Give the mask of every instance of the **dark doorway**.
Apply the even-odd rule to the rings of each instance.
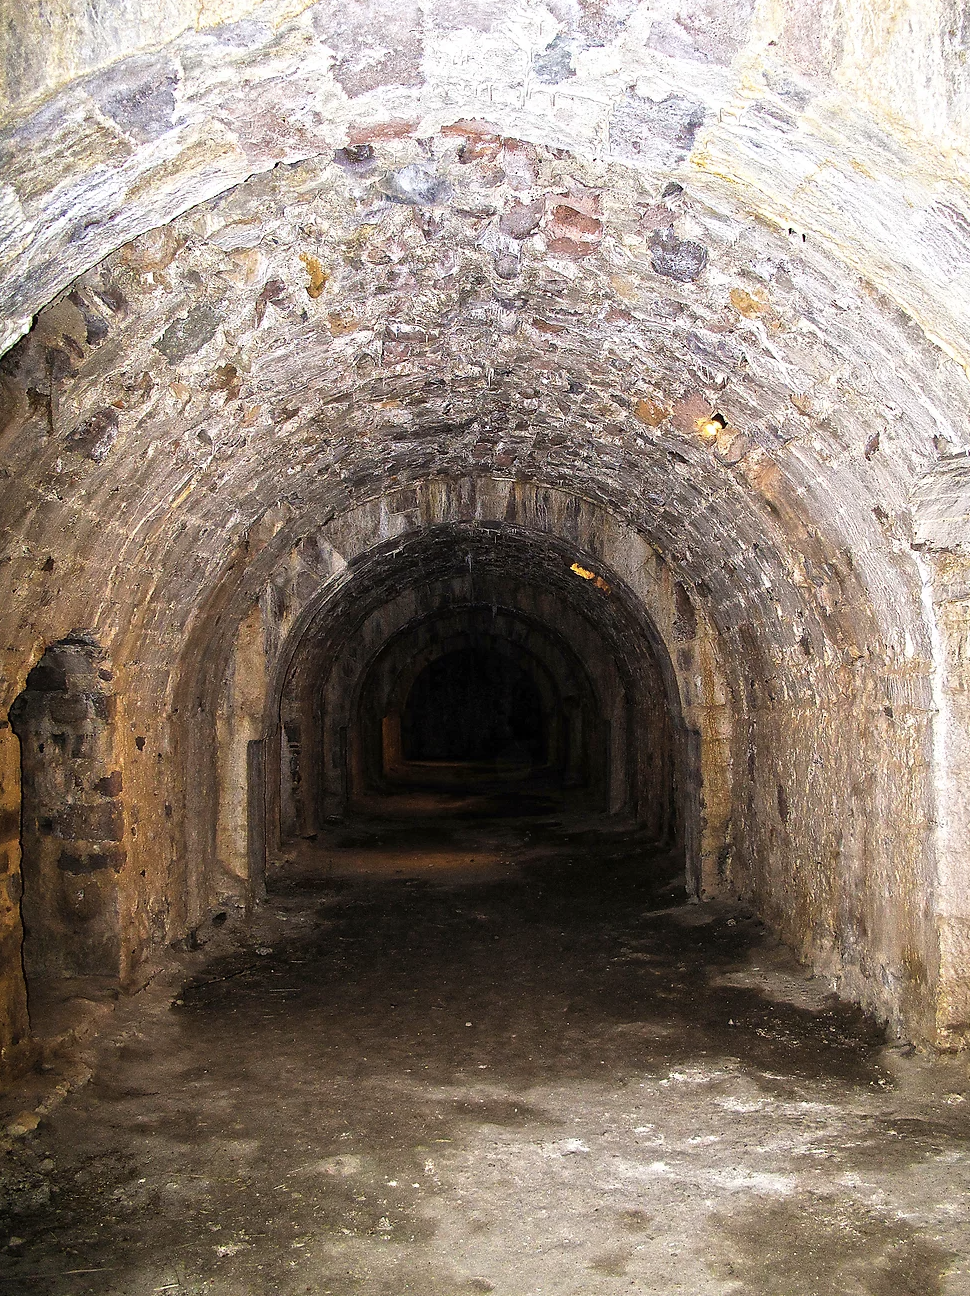
[[[493,762],[537,766],[547,762],[547,726],[538,689],[526,670],[509,658],[493,650],[472,647],[453,651],[430,663],[415,680],[406,702],[402,722],[403,757],[408,761]]]

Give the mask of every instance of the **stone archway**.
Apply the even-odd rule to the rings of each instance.
[[[506,545],[536,544],[547,592],[523,593],[520,615],[564,615],[574,641],[593,643],[600,632],[591,628],[602,618],[632,679],[627,687],[672,720],[674,738],[671,757],[660,740],[653,745],[667,769],[644,770],[647,780],[672,778],[677,789],[675,821],[664,798],[639,797],[653,806],[658,838],[675,829],[689,854],[691,886],[709,892],[717,887],[716,861],[724,853],[724,793],[720,790],[731,769],[711,752],[702,768],[700,756],[710,742],[724,743],[723,692],[717,693],[717,668],[706,623],[681,585],[657,572],[655,555],[588,502],[570,502],[562,493],[482,478],[464,483],[429,482],[417,493],[424,513],[389,543],[384,537],[395,494],[371,502],[336,520],[295,552],[312,557],[318,576],[307,571],[278,583],[267,562],[264,593],[243,617],[244,628],[230,673],[234,694],[206,705],[215,712],[239,716],[238,743],[224,730],[222,768],[240,770],[250,741],[266,741],[266,771],[279,770],[300,804],[293,809],[300,831],[313,832],[312,789],[321,778],[334,776],[334,801],[327,801],[324,814],[340,813],[347,786],[339,771],[346,756],[349,719],[337,720],[322,747],[314,746],[323,730],[313,681],[331,671],[340,676],[339,690],[346,698],[363,661],[380,649],[398,612],[379,581],[390,580],[390,592],[409,588],[408,570],[419,572],[414,603],[402,603],[404,623],[455,594],[448,587],[455,544],[504,554]],[[635,732],[652,733],[648,710],[636,724],[628,720],[615,684],[617,703],[611,725],[612,767],[633,771],[626,750]],[[291,813],[267,773],[268,840],[279,840],[282,814]],[[614,808],[637,803],[625,786],[633,775],[620,773],[611,795]],[[293,571],[294,553],[283,548],[283,531],[271,547],[280,573]],[[507,516],[512,498],[518,517],[511,541],[488,518]],[[232,872],[241,879],[250,875],[248,845],[240,840]],[[239,794],[230,792],[221,822],[239,825]],[[565,603],[553,614],[557,587],[588,609],[582,618]],[[700,688],[683,673],[694,660],[706,662]],[[585,579],[591,566],[607,573],[608,580]],[[352,644],[351,658],[340,666],[341,643]],[[308,667],[300,655],[308,642],[314,644]],[[679,644],[675,667],[665,643]],[[618,560],[623,577],[606,565],[606,559]],[[263,651],[269,641],[279,646],[271,659]],[[702,823],[698,804],[702,786],[706,804]],[[603,551],[600,557],[583,551],[587,543]],[[476,561],[476,580],[486,570]]]
[[[354,709],[358,715],[364,779],[391,772],[404,758],[402,724],[408,699],[420,674],[451,652],[465,650],[484,640],[499,654],[530,672],[541,697],[546,727],[547,761],[569,785],[587,787],[595,804],[610,806],[609,694],[603,689],[603,663],[598,663],[600,690],[586,667],[556,632],[524,615],[495,607],[456,606],[405,626],[385,644],[365,668],[354,691]],[[623,760],[617,784],[621,787],[628,773]],[[617,798],[614,810],[626,804],[626,794]],[[619,681],[609,679],[615,690]]]

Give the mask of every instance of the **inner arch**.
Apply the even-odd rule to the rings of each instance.
[[[534,731],[507,729],[500,745],[497,729],[489,740],[488,760],[523,742],[531,769],[541,764],[558,788],[582,788],[591,808],[632,817],[653,840],[699,847],[687,769],[689,736],[680,707],[680,683],[660,634],[636,596],[603,561],[532,529],[469,525],[454,521],[416,528],[398,539],[363,548],[331,589],[324,585],[283,646],[278,711],[267,712],[267,732],[278,724],[280,783],[278,818],[281,839],[304,836],[351,810],[363,794],[388,788],[407,763],[402,737],[408,698],[423,671],[450,653],[497,656],[514,669],[497,668],[505,687],[521,688],[523,670],[538,698]],[[591,562],[607,576],[589,579]]]

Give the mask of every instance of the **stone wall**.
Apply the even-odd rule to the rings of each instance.
[[[19,744],[13,734],[8,721],[4,721],[0,733],[0,820],[3,830],[0,883],[0,1068],[6,1069],[22,1051],[29,1031],[25,981],[22,973],[23,928],[20,907],[22,888],[20,837],[21,802]]]

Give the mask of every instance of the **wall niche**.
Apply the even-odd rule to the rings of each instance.
[[[86,633],[76,632],[49,647],[28,675],[25,688],[10,709],[10,722],[21,743],[24,963],[29,985],[38,978],[93,975],[118,979],[120,968],[119,879],[126,860],[121,771],[114,766],[112,674],[103,649]]]

